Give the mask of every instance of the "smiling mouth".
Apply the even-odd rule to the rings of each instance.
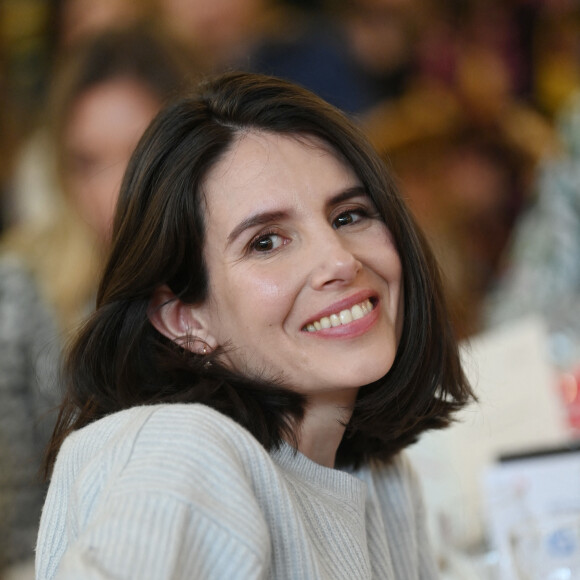
[[[316,332],[320,330],[336,327],[348,324],[354,321],[365,317],[373,310],[374,304],[371,299],[367,299],[362,302],[357,304],[352,307],[330,315],[323,317],[319,320],[309,323],[303,327],[302,331],[312,332]]]

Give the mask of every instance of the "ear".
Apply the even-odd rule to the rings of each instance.
[[[160,333],[181,346],[197,354],[207,354],[215,349],[218,345],[216,340],[209,331],[203,315],[203,307],[184,303],[171,291],[167,285],[162,285],[156,289],[149,304],[148,313],[149,320]]]

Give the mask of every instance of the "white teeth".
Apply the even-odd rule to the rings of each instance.
[[[350,322],[352,322],[353,318],[350,310],[342,310],[339,315],[341,324],[346,324]]]
[[[350,309],[341,310],[338,314],[332,314],[328,317],[324,317],[317,321],[308,324],[305,328],[308,332],[314,332],[323,329],[340,326],[362,318],[372,311],[373,307],[371,301],[368,299],[365,301],[355,305]]]
[[[363,311],[362,307],[357,304],[351,309],[352,315],[353,320],[357,320],[361,318],[365,315],[365,312]]]

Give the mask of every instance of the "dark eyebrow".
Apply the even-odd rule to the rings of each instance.
[[[241,222],[232,230],[228,236],[226,246],[228,246],[246,230],[253,227],[287,219],[289,215],[287,211],[275,211],[267,212],[257,213],[248,217]],[[328,209],[339,203],[355,197],[365,196],[369,197],[364,187],[358,185],[342,191],[328,200],[325,205]]]
[[[327,209],[329,209],[338,204],[342,202],[347,201],[355,197],[369,197],[367,192],[365,188],[361,185],[357,185],[347,189],[339,193],[328,200],[325,205]]]
[[[277,221],[279,221],[288,217],[288,213],[284,211],[274,211],[272,212],[265,212],[252,215],[241,222],[234,228],[228,236],[227,241],[228,246],[247,229],[257,226]]]

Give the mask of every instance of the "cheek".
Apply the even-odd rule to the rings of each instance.
[[[293,291],[288,277],[279,275],[269,270],[267,274],[260,269],[253,267],[247,268],[243,267],[231,269],[227,267],[216,272],[210,272],[210,280],[213,280],[213,285],[218,291],[214,294],[213,303],[214,320],[219,327],[221,340],[236,340],[237,335],[247,340],[254,335],[261,336],[270,329],[280,328],[292,307],[293,301]]]
[[[237,278],[234,288],[239,288],[241,294],[243,291],[243,306],[251,317],[250,322],[258,322],[268,327],[278,325],[286,316],[293,302],[293,288],[286,276],[278,276],[269,271],[267,275],[252,270]]]
[[[402,265],[391,233],[384,225],[379,230],[375,230],[370,238],[366,240],[364,245],[359,249],[368,257],[368,262],[372,269],[393,287],[399,287],[402,283]]]
[[[398,337],[399,339],[402,331],[404,315],[404,299],[403,276],[402,264],[400,259],[390,232],[385,228],[373,241],[367,245],[371,248],[383,248],[383,251],[374,252],[370,255],[367,263],[372,271],[388,286],[388,301],[387,308],[390,318],[394,322]]]

